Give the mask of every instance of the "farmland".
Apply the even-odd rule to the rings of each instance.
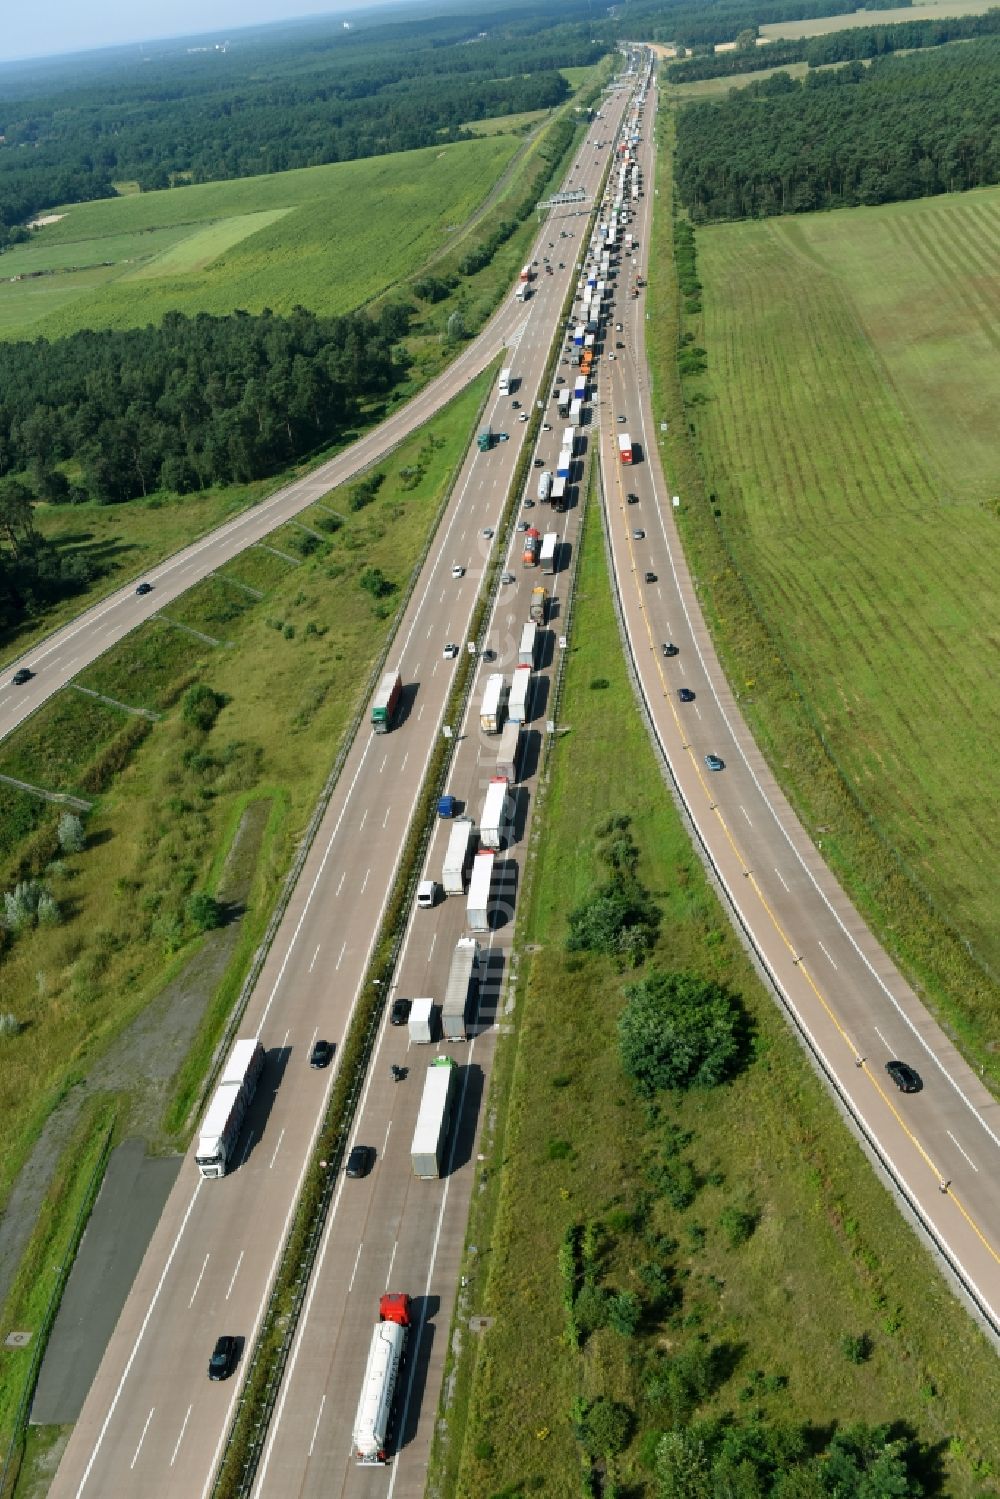
[[[996,988],[955,955],[961,947],[993,974],[1000,968],[1000,912],[995,882],[983,877],[1000,854],[1000,776],[994,751],[995,663],[1000,627],[995,561],[997,532],[995,413],[1000,392],[996,329],[1000,307],[1000,190],[986,190],[910,203],[698,230],[697,248],[705,311],[690,323],[693,339],[707,351],[708,373],[687,382],[688,411],[704,478],[730,568],[715,566],[717,626],[744,672],[747,716],[834,866],[935,999],[951,1000],[955,1023],[970,1022],[981,1045],[996,1032]],[[817,735],[857,814],[852,831],[824,788],[816,755]],[[891,891],[901,875],[915,903],[906,920]],[[726,586],[735,575],[753,603],[740,614]],[[686,523],[696,554],[707,532],[694,514]],[[772,645],[747,648],[760,620]],[[944,931],[956,940],[951,958],[944,957]]]
[[[0,276],[31,278],[0,281],[0,337],[57,337],[84,327],[128,327],[159,320],[166,311],[228,313],[236,309],[289,313],[298,303],[325,315],[345,312],[379,296],[443,247],[484,197],[518,146],[510,135],[490,135],[476,141],[229,182],[194,185],[65,207],[59,220],[36,231],[31,243],[0,256]]]
[[[872,12],[863,9],[853,13],[761,24],[760,35],[768,39],[809,37],[875,23],[881,25],[983,13],[992,7],[993,0],[935,0],[935,2]]]
[[[870,1172],[728,927],[664,787],[628,683],[608,591],[599,517],[587,521],[563,714],[574,729],[556,747],[537,863],[518,928],[522,958],[513,1008],[519,1033],[497,1058],[482,1169],[483,1187],[472,1207],[465,1264],[469,1301],[456,1320],[465,1352],[453,1372],[441,1433],[465,1430],[464,1444],[439,1442],[437,1488],[464,1498],[539,1491],[564,1499],[599,1490],[580,1482],[581,1449],[573,1438],[581,1403],[611,1400],[633,1413],[631,1436],[610,1471],[617,1493],[767,1493],[744,1477],[740,1486],[658,1490],[649,1471],[657,1432],[696,1422],[709,1443],[716,1432],[810,1424],[818,1442],[833,1424],[898,1422],[914,1439],[927,1491],[968,1497],[982,1492],[977,1476],[1000,1458],[993,1419],[994,1355],[915,1245],[892,1200]],[[754,1057],[726,1087],[641,1102],[619,1066],[616,1033],[625,985],[644,975],[622,972],[607,957],[566,951],[567,916],[608,873],[600,854],[602,825],[627,810],[639,855],[639,875],[663,909],[662,934],[650,961],[723,984],[747,1007]],[[568,1328],[562,1246],[575,1224],[597,1244],[595,1294],[637,1293],[643,1306],[638,1329],[609,1325],[584,1330],[578,1349]],[[669,1394],[669,1377],[705,1359],[701,1386],[679,1401]],[[689,1193],[671,1201],[661,1182],[686,1165],[691,1172]],[[494,1319],[469,1345],[466,1313]],[[730,1231],[742,1211],[755,1224],[744,1241]],[[853,1360],[851,1338],[863,1338],[864,1359]],[[582,1327],[586,1287],[576,1301]]]

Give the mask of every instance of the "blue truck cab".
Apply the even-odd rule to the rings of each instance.
[[[451,818],[455,816],[457,804],[455,796],[449,795],[444,795],[439,799],[438,806],[438,816],[443,819],[447,818]]]

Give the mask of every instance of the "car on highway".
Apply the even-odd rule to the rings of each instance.
[[[483,527],[481,535],[488,540],[492,540],[494,536],[494,528],[490,527]]]
[[[529,522],[522,520],[517,523],[516,530],[521,533],[526,532],[529,527]]]
[[[620,321],[615,324],[615,331],[619,332],[623,332],[623,325]]]
[[[544,459],[539,457],[534,460],[533,466],[536,468],[544,468]]]
[[[459,654],[459,646],[455,643],[448,642],[443,649],[443,659],[448,660],[455,660]]]
[[[312,1068],[319,1069],[326,1068],[332,1059],[334,1052],[334,1044],[324,1039],[317,1039],[312,1048],[309,1059],[309,1064]]]
[[[609,352],[607,356],[609,360],[615,360],[616,356],[614,352]]]
[[[632,492],[626,493],[626,500],[628,504],[634,504],[638,503],[639,499],[638,495]]]
[[[528,509],[534,508],[535,503],[531,498],[526,498],[523,503],[523,508]]]
[[[152,592],[154,586],[150,583],[145,581],[136,586],[135,592],[137,596],[145,596]]]
[[[620,424],[625,424],[627,417],[621,414],[617,416],[617,422]]]
[[[208,1364],[208,1376],[211,1381],[221,1381],[227,1379],[233,1371],[239,1351],[239,1339],[231,1335],[222,1335],[217,1340]]]
[[[638,541],[645,539],[646,534],[643,529],[634,529],[632,535],[634,540]]]
[[[512,409],[516,410],[520,410],[521,403],[519,399],[513,399],[511,405],[512,403]]]
[[[496,661],[497,657],[497,652],[490,648],[482,650],[481,656],[482,662],[489,663]]]
[[[616,341],[616,348],[620,350],[625,348],[624,342],[619,340],[620,341]]]
[[[644,574],[644,579],[647,584],[652,584],[657,582],[657,576],[655,572],[651,571],[646,571]]]
[[[495,439],[498,443],[506,443],[509,439],[509,434],[504,432],[494,433]]]
[[[694,691],[686,687],[678,688],[677,696],[679,700],[684,703],[689,703],[695,700],[695,695]]]
[[[390,1021],[391,1025],[399,1027],[407,1024],[411,1008],[411,1000],[407,998],[397,998],[392,1005],[390,1013]]]
[[[374,1165],[376,1154],[374,1147],[356,1144],[349,1153],[345,1170],[345,1175],[352,1179],[359,1179],[368,1175]]]
[[[522,411],[519,415],[519,420],[522,422],[527,422],[529,419],[529,413]]]
[[[915,1093],[922,1090],[922,1079],[913,1067],[902,1061],[895,1059],[886,1063],[886,1070],[894,1083],[903,1093]]]
[[[547,432],[552,430],[551,423],[542,423],[541,431]]]
[[[451,574],[453,578],[458,579],[462,578],[465,573],[465,568],[463,564],[454,563],[451,569]]]
[[[501,584],[513,584],[516,580],[515,574],[511,572],[504,572],[501,576]]]
[[[714,754],[705,754],[705,764],[710,771],[720,771],[724,769],[725,763],[720,757]]]
[[[32,679],[34,673],[26,667],[22,667],[17,670],[12,678],[12,685],[18,686],[23,685]]]

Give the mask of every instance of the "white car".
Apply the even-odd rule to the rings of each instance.
[[[608,360],[615,360],[617,355],[613,352],[609,352],[607,356]]]
[[[485,539],[490,540],[494,537],[494,529],[491,527],[485,527],[482,531],[482,535]]]
[[[451,572],[452,578],[459,579],[463,577],[465,573],[465,567],[462,565],[457,563],[452,566]]]
[[[519,415],[519,420],[522,422],[527,422],[529,419],[529,414],[522,411]]]
[[[552,430],[551,424],[547,423],[542,423],[542,431],[548,432]]]
[[[447,643],[443,650],[443,658],[447,660],[453,660],[459,655],[459,648],[457,644],[451,643]]]

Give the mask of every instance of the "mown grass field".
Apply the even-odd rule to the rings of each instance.
[[[182,913],[189,892],[212,886],[242,808],[254,799],[270,801],[281,815],[272,818],[249,905],[246,959],[253,951],[286,868],[357,705],[405,584],[422,553],[450,478],[469,441],[480,403],[494,376],[488,371],[386,460],[385,481],[371,505],[351,514],[347,492],[332,491],[323,502],[349,516],[339,530],[301,543],[289,562],[256,547],[230,561],[222,575],[202,582],[86,670],[81,683],[129,705],[165,712],[99,795],[87,822],[88,848],[44,869],[51,830],[63,809],[47,806],[37,827],[20,801],[10,805],[24,820],[22,835],[0,863],[0,890],[10,888],[22,859],[36,865],[65,912],[64,923],[1,939],[2,1008],[22,1022],[19,1035],[0,1038],[0,1124],[6,1144],[0,1169],[1,1203],[38,1127],[61,1086],[136,1014],[190,949],[196,934]],[[55,792],[86,787],[90,766],[136,718],[68,688],[0,745],[0,771]],[[204,735],[187,724],[175,698],[197,680],[227,698],[214,727]],[[381,568],[398,593],[378,605],[358,585],[358,574],[368,565]],[[214,647],[177,628],[182,621],[228,644]],[[235,585],[240,581],[265,591],[261,599]],[[253,571],[257,558],[267,558],[267,577]]]
[[[1000,636],[1000,593],[997,588],[996,413],[1000,392],[997,328],[1000,311],[1000,191],[993,189],[964,196],[697,231],[699,275],[704,285],[704,343],[709,367],[693,409],[700,455],[725,540],[836,763],[887,846],[982,961],[1000,973],[1000,903],[995,882],[982,876],[1000,856],[1000,770],[995,753],[996,654]],[[766,681],[751,686],[775,762],[784,762],[785,707],[769,714]],[[996,1014],[977,1017],[995,1037]]]
[[[477,135],[491,135],[520,132],[546,118],[549,112],[546,108],[464,122],[463,128]]]
[[[803,78],[810,70],[807,63],[801,62],[780,67],[710,79],[697,80],[682,84],[662,83],[664,96],[681,103],[699,99],[724,97],[730,89],[746,87],[750,83],[771,77],[775,72],[784,72],[795,78]]]
[[[61,220],[36,231],[32,243],[0,258],[0,337],[60,336],[83,327],[128,327],[159,320],[167,310],[226,314],[233,310],[289,312],[299,303],[324,314],[343,313],[381,295],[448,243],[503,170],[518,145],[514,137],[500,136],[334,165],[65,206]],[[41,271],[54,273],[12,283],[2,278]],[[67,272],[66,266],[93,268]]]
[[[646,1384],[648,1360],[681,1360],[699,1346],[714,1350],[714,1377],[690,1418],[799,1423],[901,1422],[919,1444],[930,1491],[972,1497],[1000,1463],[995,1411],[996,1357],[950,1295],[859,1152],[746,959],[707,883],[661,779],[627,680],[608,591],[599,519],[594,511],[586,524],[563,717],[573,730],[558,742],[536,866],[518,928],[517,1041],[501,1046],[492,1086],[482,1188],[474,1200],[465,1263],[473,1298],[460,1322],[462,1347],[432,1474],[440,1490],[468,1499],[539,1492],[567,1499],[586,1493],[569,1415],[574,1397],[608,1397],[631,1408],[637,1425],[617,1477],[629,1499],[653,1499],[649,1436],[671,1423]],[[656,964],[723,983],[741,997],[754,1036],[745,1068],[730,1084],[646,1109],[625,1081],[617,1059],[616,1023],[628,979],[603,958],[565,953],[566,916],[606,874],[596,855],[597,831],[610,815],[627,811],[641,855],[638,873],[664,910]],[[597,1222],[601,1285],[640,1292],[646,1309],[636,1337],[601,1328],[577,1351],[567,1343],[558,1254],[566,1226]],[[672,1126],[697,1179],[694,1203],[677,1210],[648,1185]],[[728,1241],[724,1213],[750,1210],[757,1225],[745,1244]],[[649,1267],[659,1265],[670,1288],[658,1310],[650,1301]],[[871,1357],[852,1364],[841,1340],[866,1334]],[[488,1331],[468,1336],[466,1312],[497,1319]]]
[[[909,8],[902,7],[874,12],[860,9],[854,13],[762,24],[759,29],[761,36],[772,38],[797,38],[814,36],[861,26],[886,25],[903,22],[985,13],[991,7],[995,0],[932,0],[932,3],[916,4]]]

